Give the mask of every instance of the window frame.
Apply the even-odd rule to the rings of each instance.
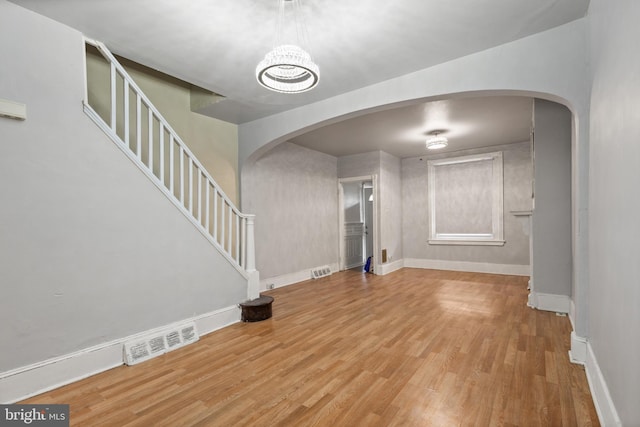
[[[505,245],[504,234],[504,190],[503,153],[500,151],[487,153],[453,157],[427,161],[428,175],[429,227],[429,236],[428,243],[432,245],[477,245],[500,246]],[[436,167],[485,161],[492,161],[492,181],[491,186],[492,202],[492,233],[437,233],[436,180]]]

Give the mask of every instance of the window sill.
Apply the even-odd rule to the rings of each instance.
[[[457,245],[480,246],[504,246],[505,242],[504,240],[451,240],[443,239],[433,240],[431,239],[427,242],[431,245]]]

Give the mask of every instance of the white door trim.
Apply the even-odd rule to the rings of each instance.
[[[373,262],[373,274],[380,274],[381,270],[380,256],[381,254],[379,239],[380,226],[379,221],[379,192],[378,175],[372,175],[344,178],[338,179],[338,232],[339,240],[338,244],[339,248],[339,265],[340,271],[345,270],[345,234],[344,229],[345,225],[344,214],[344,183],[360,182],[371,181],[373,186],[373,230],[371,230],[373,234],[373,247],[374,251]]]

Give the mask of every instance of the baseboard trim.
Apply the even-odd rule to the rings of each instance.
[[[569,358],[572,363],[576,364],[585,365],[587,357],[587,347],[588,343],[586,338],[581,337],[575,334],[575,331],[571,331],[571,348],[569,352]]]
[[[263,279],[260,280],[260,291],[270,290],[269,285],[273,285],[273,288],[279,288],[312,279],[311,278],[311,267],[300,271],[286,274]],[[332,272],[334,273],[339,271],[339,266],[337,262],[332,264],[328,264]]]
[[[571,308],[571,298],[565,295],[549,294],[534,292],[531,291],[529,301],[533,303],[532,307],[540,310],[564,313],[569,313]]]
[[[527,302],[527,306],[531,308],[536,309],[538,305],[537,300],[537,296],[535,292],[530,291],[528,295]]]
[[[601,425],[606,427],[613,426],[623,426],[609,392],[609,389],[603,376],[592,348],[590,343],[587,341],[585,369],[590,390],[599,419]]]
[[[401,269],[405,266],[404,264],[404,260],[397,260],[395,261],[390,263],[382,264],[380,267],[380,275],[385,275],[396,271]]]
[[[415,268],[460,271],[509,275],[530,276],[530,265],[524,265],[501,264],[487,263],[441,260],[422,259],[404,258],[404,267]]]
[[[201,336],[240,321],[240,310],[238,306],[231,306],[150,330],[107,342],[65,355],[8,371],[0,373],[0,402],[7,405],[60,387],[83,379],[116,367],[123,365],[123,350],[124,342],[128,341],[187,322],[195,322]]]
[[[231,325],[240,322],[241,318],[241,311],[238,305],[231,306],[221,309],[192,318],[195,322],[200,336],[202,336]],[[179,323],[185,323],[183,321]]]

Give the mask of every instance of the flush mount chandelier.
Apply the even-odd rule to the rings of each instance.
[[[301,93],[312,89],[319,83],[319,68],[312,59],[311,55],[298,44],[308,44],[306,30],[300,14],[300,7],[299,0],[278,0],[279,6],[275,48],[266,54],[264,59],[259,63],[256,69],[256,78],[263,87],[281,93]],[[290,24],[295,30],[297,44],[287,44],[282,42],[285,23],[285,7],[286,2],[294,8],[291,12],[292,18]]]
[[[426,142],[426,148],[432,150],[445,148],[448,144],[448,140],[446,137],[438,135],[442,132],[433,132],[433,136],[427,139]]]

